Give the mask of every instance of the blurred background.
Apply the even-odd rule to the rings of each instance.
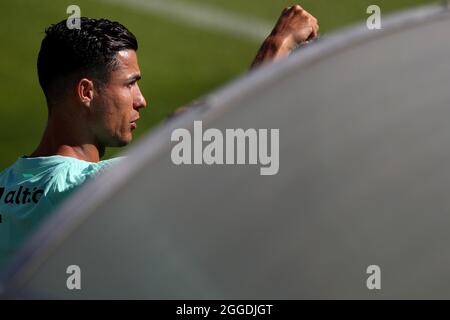
[[[0,171],[15,162],[17,157],[31,153],[38,143],[46,123],[47,114],[45,100],[37,79],[36,60],[45,27],[68,17],[66,10],[69,5],[76,4],[81,8],[81,15],[97,18],[106,18],[119,21],[135,34],[139,42],[138,56],[143,78],[140,85],[149,107],[142,111],[139,127],[135,132],[135,142],[143,134],[158,123],[165,120],[176,108],[202,96],[246,72],[261,43],[274,25],[284,7],[292,5],[295,1],[277,0],[91,0],[64,1],[46,0],[0,1],[0,11],[3,17],[0,21],[0,36],[2,40],[2,49],[0,53],[0,92],[1,98],[0,117],[1,121],[0,132]],[[381,6],[382,15],[406,8],[436,2],[428,0],[341,0],[337,1],[323,0],[299,0],[299,4],[319,19],[322,36],[343,26],[367,20],[366,8],[373,4]],[[111,157],[124,149],[110,148],[105,158]]]

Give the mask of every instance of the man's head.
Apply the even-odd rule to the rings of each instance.
[[[65,20],[46,29],[46,35],[42,42],[37,62],[39,81],[46,97],[50,115],[56,113],[70,115],[86,137],[93,139],[101,146],[123,146],[130,142],[132,138],[131,130],[136,126],[135,122],[139,117],[139,109],[146,106],[145,100],[141,93],[137,82],[140,78],[140,70],[138,65],[136,53],[138,46],[135,36],[121,24],[104,19],[97,20],[82,17],[80,29],[68,29]]]

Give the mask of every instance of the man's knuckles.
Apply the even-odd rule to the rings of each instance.
[[[307,12],[299,5],[295,5],[290,7],[285,8],[282,12],[283,15],[291,15],[289,16],[300,14],[298,13]]]
[[[303,12],[304,11],[302,7],[299,5],[297,4],[293,6],[292,9],[293,11],[299,13],[299,12]]]

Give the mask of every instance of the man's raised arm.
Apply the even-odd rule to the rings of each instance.
[[[251,66],[252,69],[262,64],[288,56],[291,51],[301,44],[318,36],[319,27],[317,19],[306,11],[299,5],[294,5],[283,10],[280,17],[270,35],[266,38],[258,52]]]

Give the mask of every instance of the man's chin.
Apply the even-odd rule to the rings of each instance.
[[[131,135],[129,138],[124,138],[116,139],[107,144],[107,147],[115,147],[119,148],[120,147],[124,147],[130,144],[132,140],[132,139]]]
[[[122,148],[120,147],[125,147],[131,142],[127,142],[124,141],[119,143],[114,147]]]
[[[127,140],[122,140],[118,141],[116,145],[114,146],[117,147],[124,147],[130,144],[131,143],[131,139]]]

